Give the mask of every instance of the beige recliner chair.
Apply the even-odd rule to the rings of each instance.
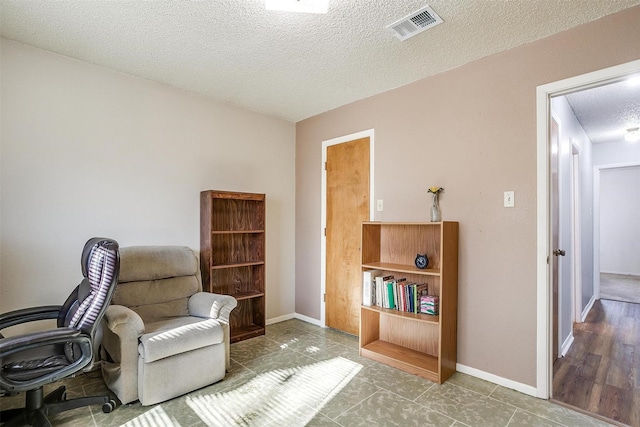
[[[198,260],[190,248],[174,246],[139,246],[120,248],[120,270],[119,283],[104,318],[104,335],[101,353],[103,378],[123,404],[138,400],[144,405],[150,405],[170,399],[221,380],[229,366],[229,315],[238,302],[231,296],[202,292]]]

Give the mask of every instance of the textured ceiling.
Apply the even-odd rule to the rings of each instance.
[[[327,15],[288,13],[265,11],[262,0],[156,1],[54,1],[0,0],[2,36],[94,64],[199,93],[217,100],[286,119],[294,122],[461,65],[466,63],[564,30],[638,4],[639,0],[331,0]],[[443,18],[445,22],[402,43],[383,27],[428,4]]]
[[[625,130],[634,127],[640,127],[640,75],[635,78],[570,94],[566,96],[578,120],[593,143],[622,142],[624,138]]]

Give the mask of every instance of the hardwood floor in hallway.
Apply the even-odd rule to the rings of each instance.
[[[558,359],[554,365],[553,382],[553,398],[565,403],[631,426],[640,427],[640,304],[629,303],[607,300],[597,300],[589,313],[584,323],[574,325],[574,343],[565,357]]]

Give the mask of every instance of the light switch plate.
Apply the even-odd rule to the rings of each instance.
[[[515,205],[515,198],[514,191],[505,191],[504,194],[504,207],[514,207]]]
[[[381,199],[379,200],[377,200],[377,210],[378,212],[382,212],[383,210],[383,200]]]

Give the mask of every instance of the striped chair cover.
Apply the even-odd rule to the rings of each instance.
[[[112,244],[106,240],[98,240],[91,249],[86,265],[83,268],[84,271],[86,267],[86,273],[90,286],[90,292],[79,304],[70,321],[68,326],[80,329],[91,328],[95,322],[98,316],[104,309],[105,301],[112,285],[115,285],[114,276],[117,272],[117,250],[112,249]]]

